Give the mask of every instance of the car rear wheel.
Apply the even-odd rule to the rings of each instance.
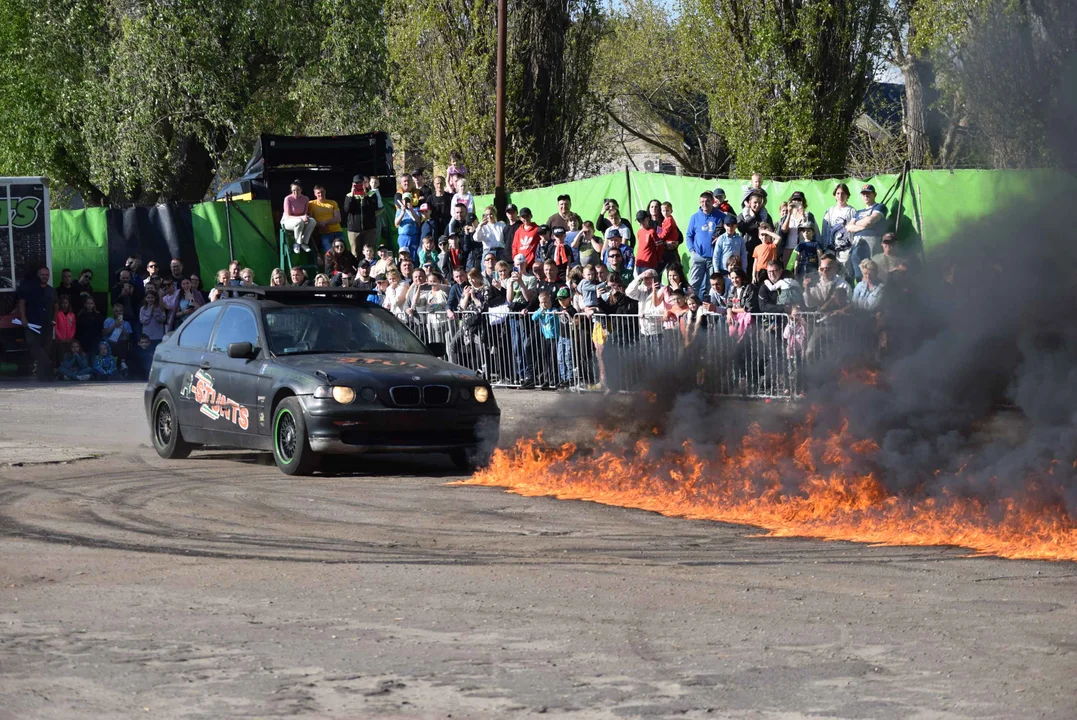
[[[467,472],[474,472],[488,464],[491,454],[479,448],[465,448],[451,451],[449,454],[450,458],[456,467],[462,471]]]
[[[173,397],[168,389],[163,389],[155,398],[153,404],[151,433],[154,447],[157,452],[162,458],[171,459],[182,459],[189,456],[193,446],[183,439],[177,411]]]
[[[287,475],[309,475],[317,468],[318,457],[310,447],[301,406],[296,398],[290,397],[281,401],[274,411],[273,430],[273,448],[274,458],[279,469]]]

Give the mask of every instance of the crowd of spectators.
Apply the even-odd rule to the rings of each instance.
[[[311,201],[296,181],[282,207],[282,228],[291,234],[293,253],[313,253],[316,263],[274,269],[265,282],[270,286],[354,287],[410,325],[425,340],[446,343],[448,358],[474,366],[493,380],[526,387],[609,386],[603,357],[606,346],[636,346],[653,358],[666,347],[690,348],[703,328],[720,331],[737,343],[774,317],[786,317],[779,334],[791,353],[808,343],[801,316],[861,315],[873,318],[883,344],[886,330],[880,303],[888,288],[919,265],[919,256],[899,249],[873,185],[860,187],[861,208],[850,206],[850,188],[840,183],[819,224],[801,191],[774,204],[758,174],[731,199],[722,188],[702,192],[693,211],[678,222],[673,204],[654,199],[632,219],[622,217],[618,201],[606,198],[598,218],[585,220],[573,211],[571,196],[562,194],[544,223],[537,222],[531,208],[508,204],[502,221],[494,207],[476,208],[463,165],[453,157],[447,180],[438,175],[429,186],[423,174],[402,175],[394,199],[381,198],[377,178],[355,177],[341,207],[318,185]],[[180,260],[172,258],[166,268],[131,256],[110,287],[110,307],[92,290],[93,271],[83,270],[76,281],[66,268],[54,289],[45,268],[19,291],[19,313],[43,377],[82,380],[146,375],[157,342],[203,304],[217,300],[222,286],[255,286],[255,272],[235,261],[218,271],[213,288],[203,293],[198,275],[186,273]],[[384,206],[393,202],[397,248],[385,243]]]

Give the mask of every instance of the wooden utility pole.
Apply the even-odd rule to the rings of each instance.
[[[494,202],[499,218],[504,219],[504,212],[507,202],[505,183],[505,144],[506,140],[505,121],[505,87],[507,71],[507,0],[497,0],[496,101],[495,130],[496,137],[495,150],[495,194]]]

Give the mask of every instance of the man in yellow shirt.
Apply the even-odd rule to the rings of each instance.
[[[329,252],[335,239],[344,240],[344,234],[341,227],[341,213],[337,202],[326,198],[325,188],[317,184],[314,188],[315,199],[310,201],[308,205],[308,212],[314,218],[319,239],[323,254]]]

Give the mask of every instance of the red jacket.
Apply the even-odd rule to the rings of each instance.
[[[74,313],[70,312],[66,314],[61,311],[57,311],[55,319],[55,339],[60,342],[69,342],[74,338],[76,327],[76,317]]]
[[[673,243],[663,248],[671,251],[675,250],[679,244],[682,238],[678,227],[673,217],[664,218],[662,225],[658,228],[657,233],[659,241],[665,245],[667,243]]]
[[[526,225],[521,225],[517,230],[512,242],[512,251],[513,261],[515,261],[515,256],[522,253],[526,259],[527,265],[530,266],[535,262],[536,253],[538,245],[539,227],[537,224],[533,224],[529,230]]]
[[[656,232],[653,228],[644,228],[642,227],[637,230],[637,245],[635,251],[635,267],[639,268],[656,269],[662,255],[662,252],[658,242],[658,236]]]

